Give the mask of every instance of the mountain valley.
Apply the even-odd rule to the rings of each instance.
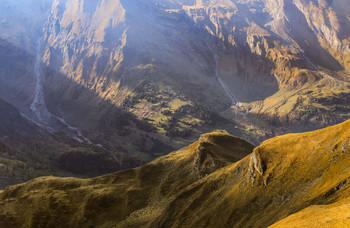
[[[4,67],[9,61],[13,68],[1,67],[1,98],[14,105],[24,114],[39,124],[64,132],[72,137],[103,147],[116,157],[120,153],[142,163],[191,143],[202,133],[215,130],[226,131],[257,144],[275,135],[312,130],[347,120],[349,116],[349,37],[347,33],[349,8],[343,0],[306,2],[298,0],[242,1],[172,1],[168,0],[138,1],[88,1],[56,0],[52,1],[32,1],[22,5],[17,1],[6,1],[2,22],[1,49]],[[22,27],[16,25],[33,18],[32,26]],[[15,20],[9,19],[12,15],[21,13]],[[36,9],[28,12],[29,4]],[[38,116],[39,109],[46,110]],[[40,121],[40,115],[48,116]],[[41,17],[32,17],[33,12]],[[158,151],[151,152],[156,146]]]
[[[347,227],[350,223],[349,197],[350,103],[350,6],[347,0],[65,0],[3,0],[0,7],[0,189],[5,189],[0,195],[0,227],[269,227]]]

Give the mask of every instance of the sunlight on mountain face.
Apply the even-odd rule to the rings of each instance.
[[[347,223],[348,170],[350,98],[350,5],[346,0],[78,0],[2,0],[0,4],[0,188],[7,189],[0,196],[0,227],[92,227],[258,227],[321,226],[338,227]],[[33,178],[50,175],[68,178],[47,177]]]

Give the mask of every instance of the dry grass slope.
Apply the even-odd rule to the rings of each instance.
[[[266,141],[253,150],[253,146],[243,140],[221,133],[204,134],[196,143],[140,167],[92,179],[42,177],[20,185],[8,187],[0,196],[0,219],[2,226],[15,227],[141,227],[266,227],[296,212],[307,214],[317,210],[319,215],[314,215],[309,219],[316,219],[326,210],[339,211],[320,221],[329,224],[346,220],[336,207],[347,211],[346,200],[340,201],[349,197],[350,159],[350,120],[341,124],[313,132],[280,136]],[[306,224],[305,215],[297,213],[291,218],[300,218],[300,224]],[[289,216],[285,221],[287,225],[291,221]]]
[[[42,177],[20,185],[8,187],[1,196],[0,226],[51,227],[60,227],[66,225],[70,227],[86,227],[90,226],[107,227],[118,225],[127,227],[145,225],[159,216],[174,196],[178,195],[181,190],[214,171],[241,159],[250,153],[254,149],[250,143],[235,137],[220,133],[204,134],[199,141],[183,149],[160,158],[142,167],[112,174],[92,179]]]
[[[300,228],[304,227],[315,228],[322,227],[326,228],[333,227],[350,227],[350,202],[349,197],[345,199],[340,201],[329,205],[314,205],[309,207],[278,222],[269,227],[276,228],[282,227],[280,228],[289,227]]]

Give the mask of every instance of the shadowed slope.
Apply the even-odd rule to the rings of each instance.
[[[43,128],[33,122],[12,105],[0,99],[0,190],[9,185],[21,183],[43,175],[70,176],[74,175],[82,177],[93,177],[104,174],[114,172],[122,168],[101,148],[91,144],[78,142],[70,136],[60,132],[49,131],[49,128]],[[129,158],[126,158],[126,162],[130,162]]]

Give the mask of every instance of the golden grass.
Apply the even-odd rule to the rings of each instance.
[[[350,196],[348,182],[350,178],[350,120],[338,125],[309,133],[284,135],[266,141],[253,150],[253,146],[241,139],[217,132],[203,135],[197,142],[141,167],[91,179],[42,177],[20,185],[8,187],[0,196],[0,216],[2,225],[14,224],[13,227],[23,226],[42,227],[52,226],[85,227],[89,226],[110,227],[267,227],[293,213],[309,208],[302,212],[307,214],[318,208],[332,210],[333,206],[309,206],[339,202],[344,213],[335,214],[322,220],[328,224],[347,216],[347,206],[339,201]],[[302,223],[303,215],[297,215]],[[287,218],[286,223],[291,220]],[[313,218],[318,218],[315,214]]]
[[[301,228],[305,227],[312,228],[317,228],[321,227],[325,228],[336,227],[350,227],[350,199],[348,198],[335,203],[328,205],[314,205],[307,208],[295,214],[291,215],[269,227],[274,228],[283,228],[288,227]]]
[[[160,215],[172,198],[189,185],[219,168],[241,159],[252,151],[252,145],[240,139],[221,133],[203,134],[201,140],[183,149],[160,158],[142,167],[91,179],[44,177],[35,179],[24,184],[8,187],[1,196],[0,216],[6,215],[0,222],[0,226],[14,223],[15,226],[38,227],[53,227],[60,226],[77,227],[93,225],[109,227],[117,224],[126,226],[133,225],[140,225],[153,220]]]

